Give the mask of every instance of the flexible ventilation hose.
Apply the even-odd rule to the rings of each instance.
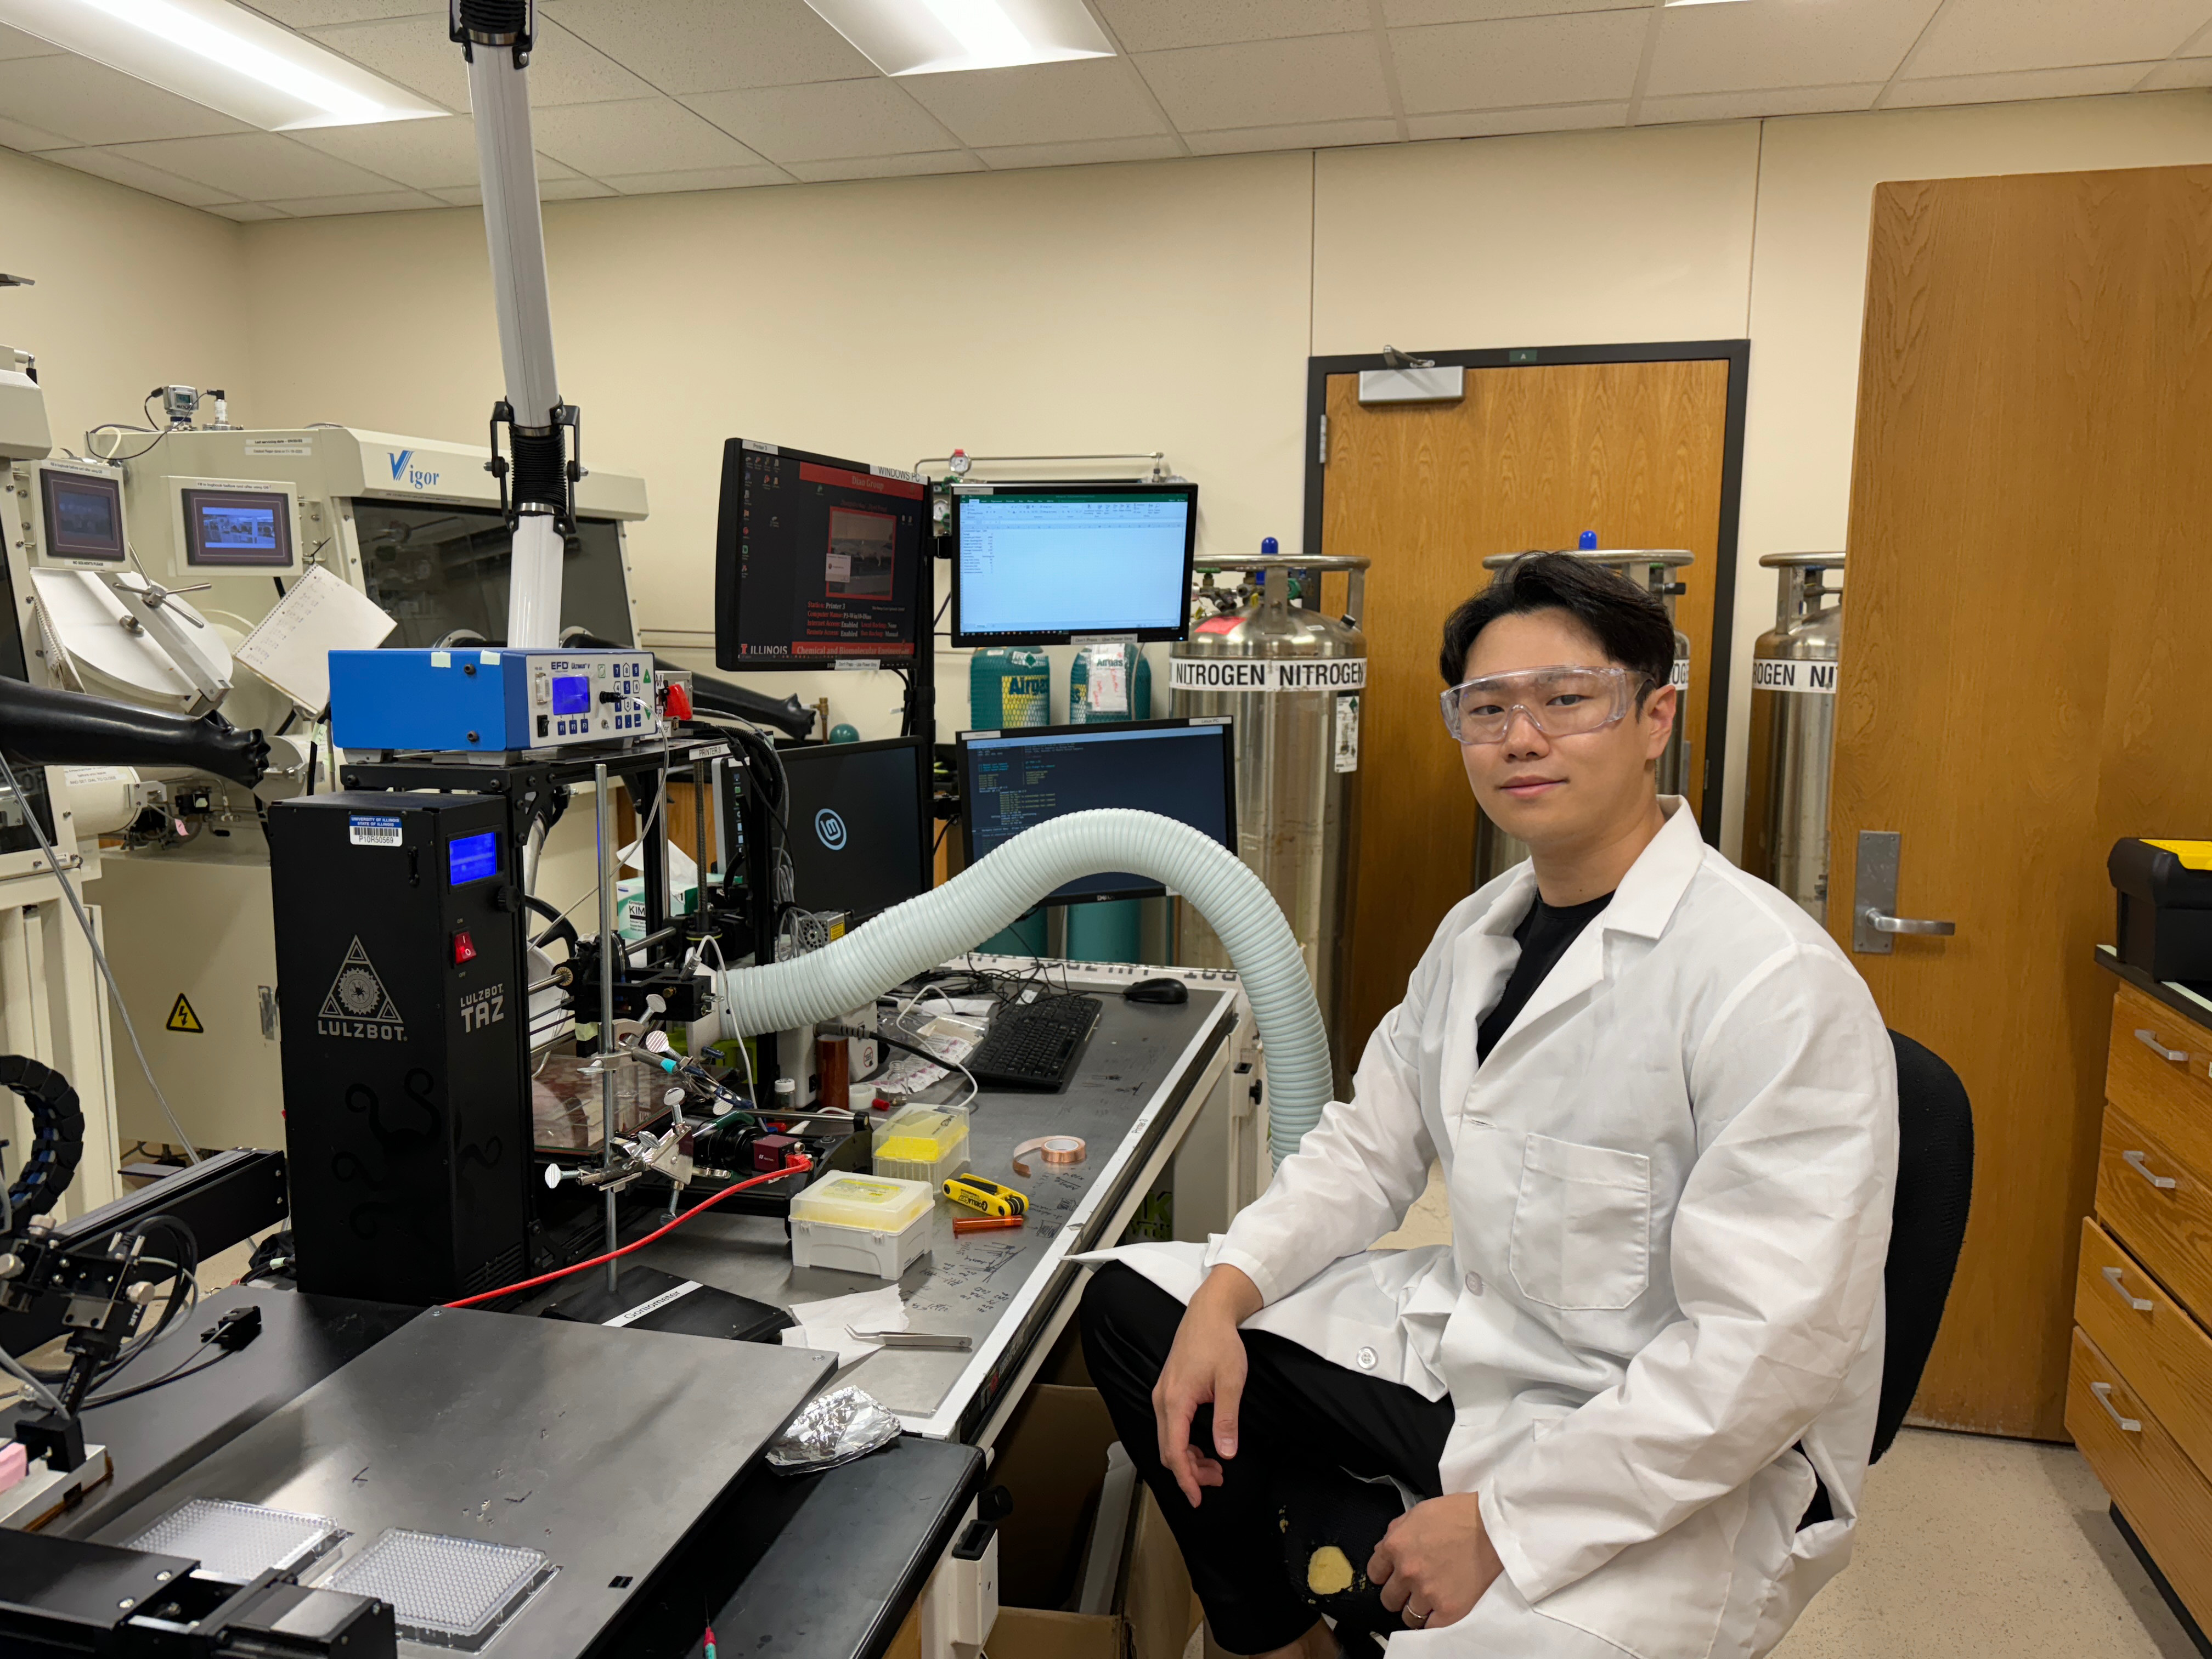
[[[1257,876],[1221,845],[1194,829],[1163,816],[1124,808],[1076,812],[1033,827],[1006,842],[943,886],[901,904],[820,950],[787,962],[729,972],[729,1013],[744,1034],[778,1030],[834,1020],[913,975],[965,951],[1012,922],[1067,881],[1091,874],[1126,871],[1160,882],[1193,903],[1222,940],[1242,978],[1267,1053],[1271,1150],[1277,1163],[1293,1153],[1331,1098],[1333,1082],[1328,1040],[1300,948],[1272,894]]]

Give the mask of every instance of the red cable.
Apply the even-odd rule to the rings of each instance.
[[[457,1309],[528,1290],[623,1257],[644,1248],[732,1194],[813,1167],[811,1159],[802,1153],[794,1153],[781,1168],[726,1187],[644,1237],[613,1251],[534,1278],[454,1301],[443,1306]]]

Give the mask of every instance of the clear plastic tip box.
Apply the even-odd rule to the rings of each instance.
[[[895,1280],[927,1248],[937,1189],[926,1182],[838,1172],[818,1182],[792,1200],[790,1219],[793,1264],[801,1267],[829,1267]]]
[[[333,651],[329,655],[333,741],[348,750],[487,753],[505,753],[635,740],[659,735],[651,653],[634,650],[471,649]]]
[[[933,1192],[940,1188],[944,1180],[970,1167],[969,1114],[963,1108],[908,1104],[874,1127],[872,1147],[873,1170],[878,1176],[925,1182]]]

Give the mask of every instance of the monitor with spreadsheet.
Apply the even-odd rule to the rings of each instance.
[[[1087,636],[1133,636],[1140,641],[1178,640],[1187,635],[1196,520],[1196,485],[1164,482],[1142,483],[960,484],[953,494],[952,643],[960,647],[1061,643]]]
[[[725,670],[823,670],[850,665],[904,667],[916,662],[929,591],[927,489],[915,475],[750,440],[730,439],[725,447],[716,533],[715,665]]]
[[[1234,787],[1234,729],[1224,717],[963,732],[960,738],[964,853],[969,865],[1032,824],[1087,809],[1112,806],[1155,812],[1189,824],[1234,853],[1237,849]],[[1071,880],[1048,897],[1047,902],[1158,896],[1164,890],[1158,882],[1130,872],[1103,872]]]

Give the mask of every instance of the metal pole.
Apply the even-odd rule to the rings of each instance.
[[[600,1012],[599,1040],[604,1140],[602,1165],[611,1171],[615,1162],[617,1121],[615,1070],[615,985],[620,957],[616,927],[616,850],[611,820],[611,779],[604,762],[594,764],[600,956]],[[611,1188],[604,1195],[606,1251],[618,1249],[617,1195]],[[605,1285],[611,1296],[617,1291],[619,1263],[611,1260],[605,1264]]]

